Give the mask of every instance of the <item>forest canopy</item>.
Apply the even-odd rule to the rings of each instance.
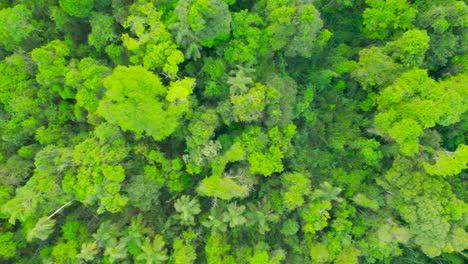
[[[0,263],[43,263],[240,264],[319,263],[328,264],[407,264],[411,263],[458,264],[468,263],[468,80],[467,33],[468,9],[466,1],[453,0],[0,0]]]

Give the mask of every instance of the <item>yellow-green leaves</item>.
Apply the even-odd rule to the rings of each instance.
[[[188,98],[192,93],[192,91],[195,85],[195,79],[191,78],[184,78],[184,79],[174,82],[170,85],[166,98],[167,101],[172,102],[176,101],[177,103],[181,103],[188,100]]]
[[[135,3],[131,8],[131,14],[123,24],[124,28],[130,29],[132,35],[125,33],[121,36],[124,45],[129,51],[131,55],[129,60],[136,65],[141,65],[150,70],[161,69],[165,73],[171,77],[175,77],[179,69],[177,65],[184,61],[184,57],[182,52],[178,50],[176,45],[172,40],[170,35],[161,19],[161,12],[157,11],[151,2],[147,3]]]
[[[393,42],[387,43],[387,48],[392,54],[392,58],[399,62],[408,68],[421,65],[425,57],[425,53],[429,48],[429,44],[430,38],[425,30],[419,30],[415,29],[406,31],[400,38]]]
[[[249,193],[249,187],[241,185],[237,183],[232,179],[226,177],[210,176],[212,177],[205,178],[198,187],[197,190],[200,194],[207,196],[212,196],[220,198],[225,200],[229,200],[235,198],[241,198],[246,197]]]
[[[424,163],[424,167],[427,172],[432,175],[449,176],[457,175],[458,174],[468,167],[468,146],[463,144],[457,148],[456,152],[440,152],[436,160],[435,164]]]
[[[371,7],[365,9],[363,15],[363,21],[364,27],[363,32],[370,38],[381,39],[385,39],[392,35],[397,31],[402,29],[405,30],[414,27],[411,23],[416,18],[417,10],[406,0],[366,0],[366,3]]]
[[[91,18],[90,17],[91,32],[88,36],[88,41],[89,45],[94,46],[97,51],[101,51],[110,43],[114,41],[118,38],[114,31],[114,18],[111,16],[104,13],[97,12],[93,12]]]
[[[18,47],[22,40],[26,39],[34,28],[30,23],[32,16],[32,12],[28,9],[26,5],[19,4],[11,8],[0,8],[0,43],[4,46],[6,50],[10,51]]]
[[[379,113],[375,116],[374,124],[381,135],[389,134],[396,142],[400,147],[401,152],[407,155],[412,155],[419,151],[419,144],[418,139],[423,133],[424,129],[433,127],[438,123],[445,126],[458,121],[462,113],[466,111],[467,105],[466,100],[460,100],[466,93],[465,89],[461,88],[466,81],[463,76],[457,76],[445,81],[438,83],[428,76],[427,70],[413,69],[401,75],[393,84],[382,90],[376,100],[378,104]]]
[[[7,259],[8,258],[14,257],[16,252],[16,245],[13,239],[14,234],[11,232],[1,232],[0,235],[0,256]]]
[[[332,208],[331,202],[326,200],[318,200],[309,204],[301,213],[302,218],[307,222],[302,228],[304,232],[312,233],[313,234],[325,228],[328,224],[328,220],[330,216],[329,212]]]
[[[287,210],[293,210],[303,205],[305,201],[304,202],[304,197],[310,194],[311,190],[311,186],[310,181],[304,173],[285,173],[281,175],[281,177],[283,188],[282,194],[283,198],[283,204]]]
[[[191,92],[193,80],[189,79],[178,81],[172,84],[169,89],[170,93],[168,95],[168,88],[164,86],[156,75],[140,66],[132,66],[128,67],[118,66],[110,76],[104,80],[104,85],[107,89],[103,99],[100,103],[97,112],[111,123],[119,125],[124,130],[131,130],[139,135],[145,133],[151,136],[156,140],[161,140],[173,133],[178,126],[178,119],[189,110],[187,98]],[[169,101],[164,100],[166,96]]]
[[[97,61],[89,57],[87,57],[78,62],[69,65],[69,70],[65,76],[65,85],[76,89],[76,93],[75,97],[77,106],[82,107],[92,114],[96,111],[99,103],[98,96],[101,93],[103,80],[106,75],[110,74],[110,69],[102,65]]]

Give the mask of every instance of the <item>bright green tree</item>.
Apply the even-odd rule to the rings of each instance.
[[[124,28],[129,29],[132,34],[130,35],[126,33],[122,35],[122,40],[124,45],[129,51],[131,55],[129,60],[136,65],[142,65],[148,70],[160,69],[170,77],[176,76],[178,72],[178,65],[185,60],[182,52],[178,50],[176,44],[171,40],[171,35],[167,30],[165,25],[161,20],[162,13],[157,11],[151,2],[148,3],[135,3],[130,9],[130,15],[123,24]]]
[[[2,8],[0,11],[0,43],[4,46],[6,50],[11,51],[18,47],[22,41],[28,37],[32,30],[37,30],[31,24],[32,14],[31,10],[25,5],[20,4],[15,6],[11,8]]]
[[[190,102],[188,98],[193,88],[193,79],[186,79],[171,83],[170,87],[164,86],[156,75],[140,66],[129,66],[131,67],[118,66],[114,70],[112,75],[104,79],[104,85],[107,89],[103,99],[99,102],[98,113],[105,118],[111,123],[119,125],[124,130],[131,130],[139,135],[145,133],[151,136],[156,140],[161,140],[173,133],[178,126],[178,119],[184,115],[189,109]]]
[[[413,28],[415,26],[411,23],[416,18],[417,10],[406,0],[365,0],[369,7],[370,8],[366,8],[363,13],[363,24],[364,26],[363,31],[367,37],[377,39],[386,39],[399,30],[405,30]]]

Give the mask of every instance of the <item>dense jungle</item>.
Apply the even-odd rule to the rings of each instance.
[[[277,264],[281,263],[302,264],[468,264],[468,112],[467,1],[445,0],[0,0],[0,263],[92,264],[128,263],[149,264]]]

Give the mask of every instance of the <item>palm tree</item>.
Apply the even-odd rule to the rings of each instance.
[[[200,213],[201,212],[200,205],[197,199],[196,198],[192,199],[188,195],[184,195],[178,199],[174,205],[174,206],[176,210],[179,214],[176,215],[175,218],[181,220],[182,224],[187,225],[195,225],[194,216]]]

